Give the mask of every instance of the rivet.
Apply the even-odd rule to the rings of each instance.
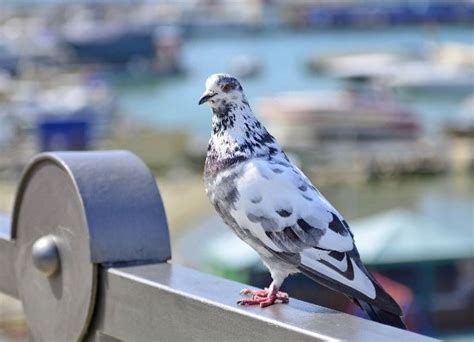
[[[59,267],[59,254],[54,236],[50,235],[42,237],[35,241],[32,247],[32,254],[33,262],[38,271],[49,277],[53,275],[58,271]]]

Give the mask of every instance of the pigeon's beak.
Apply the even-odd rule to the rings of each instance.
[[[199,100],[199,102],[198,104],[200,105],[207,102],[208,101],[214,96],[218,93],[209,90],[205,92],[204,93]]]

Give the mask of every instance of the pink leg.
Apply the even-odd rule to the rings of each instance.
[[[272,284],[270,287],[270,289],[266,288],[263,290],[259,290],[245,289],[241,291],[241,294],[246,295],[251,295],[253,298],[243,299],[239,301],[238,300],[238,304],[243,305],[255,305],[259,304],[262,307],[266,307],[272,305],[276,303],[288,303],[289,299],[288,294],[283,292],[278,291],[278,288]]]

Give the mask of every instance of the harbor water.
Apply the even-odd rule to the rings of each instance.
[[[261,61],[263,70],[257,77],[242,80],[244,87],[251,104],[259,97],[286,91],[335,89],[341,87],[341,83],[329,76],[309,74],[305,68],[305,58],[314,53],[324,55],[330,53],[360,51],[401,51],[409,49],[421,52],[436,44],[445,42],[474,43],[474,36],[469,26],[412,26],[387,28],[308,31],[280,31],[251,34],[238,32],[231,36],[213,35],[209,38],[202,36],[186,41],[183,46],[183,62],[186,72],[180,76],[170,76],[151,80],[146,84],[127,81],[119,82],[117,86],[120,109],[132,118],[156,124],[160,128],[184,129],[201,137],[207,137],[210,130],[210,122],[207,108],[197,107],[197,100],[202,92],[204,82],[208,75],[217,72],[229,72],[233,60],[240,55],[250,55]],[[439,125],[458,111],[463,98],[448,98],[444,97],[422,98],[401,94],[401,98],[404,103],[420,112],[422,123],[429,132],[435,132]]]

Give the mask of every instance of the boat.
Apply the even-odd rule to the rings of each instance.
[[[161,73],[176,73],[182,70],[180,55],[182,42],[180,32],[173,27],[162,27],[155,24],[120,24],[100,22],[93,22],[82,25],[75,24],[65,28],[62,36],[60,45],[69,52],[73,62],[89,64],[100,64],[116,70],[124,70],[132,74],[147,73],[155,71]]]
[[[312,54],[306,61],[307,69],[312,72],[326,73],[339,79],[349,79],[361,78],[381,80],[397,92],[409,95],[440,96],[464,96],[474,91],[474,49],[473,45],[454,43],[446,43],[437,45],[430,45],[421,49],[415,49],[396,52],[372,51],[349,52],[327,55]]]
[[[400,139],[416,139],[420,132],[420,126],[416,114],[402,106],[388,88],[363,81],[362,85],[358,83],[350,83],[345,90],[313,92],[296,92],[284,93],[260,99],[257,104],[257,111],[282,144],[288,146],[312,146],[318,141],[364,141]]]
[[[393,89],[397,90],[409,95],[442,96],[464,96],[474,92],[474,86],[473,82],[474,76],[474,68],[466,68],[453,65],[445,65],[437,63],[427,62],[413,62],[403,65],[394,76],[391,85]]]
[[[412,58],[411,54],[398,52],[374,51],[354,51],[350,52],[326,54],[312,53],[306,59],[305,64],[308,71],[318,73],[327,73],[336,76],[352,75],[356,74],[371,76],[384,76],[389,75],[393,72],[393,68],[406,61]]]

